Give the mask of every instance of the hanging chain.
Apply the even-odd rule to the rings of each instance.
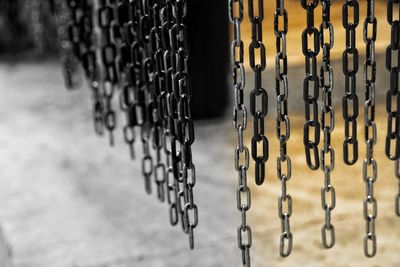
[[[110,145],[114,144],[113,132],[116,126],[116,116],[115,112],[112,108],[112,101],[115,89],[118,82],[118,71],[116,62],[117,54],[117,48],[113,39],[114,35],[113,26],[115,22],[113,7],[109,4],[107,0],[99,0],[98,23],[102,33],[101,36],[101,55],[103,66],[102,84],[103,90],[103,96],[105,105],[104,114],[104,123],[106,128],[109,132],[109,137]]]
[[[237,231],[237,236],[238,246],[242,253],[242,260],[243,266],[250,267],[250,250],[252,243],[252,238],[251,229],[247,222],[247,212],[251,206],[251,193],[247,183],[247,172],[249,165],[249,150],[246,146],[244,140],[244,132],[247,127],[247,110],[244,104],[245,72],[244,61],[244,46],[241,37],[241,24],[243,20],[243,0],[229,0],[229,17],[234,29],[234,40],[232,41],[231,50],[233,85],[235,95],[233,113],[233,126],[237,133],[238,140],[238,144],[235,150],[235,168],[238,173],[238,180],[239,184],[237,190],[237,208],[241,214],[242,222]]]
[[[388,158],[395,161],[395,175],[399,180],[399,189],[395,199],[395,213],[400,217],[400,173],[399,169],[400,151],[400,134],[399,130],[400,126],[400,95],[399,86],[400,60],[400,55],[399,51],[400,47],[400,39],[399,35],[400,29],[400,21],[397,19],[400,14],[400,0],[388,0],[387,9],[387,20],[391,28],[391,42],[386,51],[386,67],[390,74],[390,88],[387,94],[387,98],[386,107],[388,115],[387,132],[385,146],[385,152]],[[397,4],[397,17],[395,13],[395,7]],[[397,106],[391,106],[393,102]],[[395,60],[397,55],[397,61]]]
[[[274,13],[274,30],[276,38],[276,50],[277,52],[275,58],[276,80],[277,108],[276,131],[277,136],[280,146],[280,154],[277,159],[277,174],[278,178],[281,182],[281,195],[278,199],[278,214],[281,221],[280,250],[280,254],[282,257],[286,257],[290,255],[292,249],[293,237],[290,228],[290,224],[289,220],[292,213],[292,198],[290,194],[287,194],[287,181],[289,181],[291,177],[291,160],[287,153],[287,142],[290,137],[290,122],[288,114],[288,93],[289,95],[287,72],[287,62],[286,37],[288,30],[288,14],[284,6],[284,0],[276,0],[276,9]],[[279,25],[280,18],[282,16],[283,26]],[[286,165],[286,174],[285,172],[283,166]]]
[[[331,221],[331,211],[336,207],[336,197],[335,190],[331,182],[331,174],[334,169],[335,161],[335,151],[331,144],[331,133],[333,132],[335,124],[335,116],[332,104],[332,93],[334,77],[333,76],[333,70],[330,64],[330,51],[334,44],[334,29],[330,19],[330,11],[332,0],[321,0],[322,10],[322,22],[320,26],[320,41],[323,54],[323,61],[320,70],[320,85],[322,93],[321,122],[321,127],[323,134],[323,145],[321,149],[321,168],[324,173],[324,184],[321,189],[321,202],[322,208],[325,212],[325,222],[322,227],[321,231],[323,247],[328,248],[332,248],[335,243],[335,229]],[[324,35],[326,31],[328,35]]]
[[[180,151],[176,153],[176,148],[172,148],[173,158],[178,158],[176,155],[179,155],[179,170],[180,174],[179,181],[182,185],[179,195],[178,201],[182,201],[184,205],[180,205],[181,213],[183,212],[183,218],[182,222],[184,232],[189,235],[189,240],[190,248],[193,249],[194,245],[194,241],[193,230],[197,227],[198,221],[198,210],[197,206],[194,202],[193,193],[193,188],[196,182],[195,175],[195,167],[192,161],[192,153],[191,146],[194,141],[194,126],[190,110],[190,101],[192,92],[191,85],[191,77],[189,73],[187,64],[189,58],[187,36],[187,29],[183,20],[187,13],[187,4],[186,0],[172,0],[173,10],[173,15],[175,19],[175,24],[170,28],[171,50],[175,59],[174,63],[172,84],[173,94],[171,101],[172,103],[171,108],[173,109],[175,126],[176,130],[175,137],[179,142],[180,146]],[[172,141],[172,147],[176,146],[176,141]]]
[[[375,90],[376,68],[375,44],[377,33],[377,20],[375,17],[375,0],[367,0],[367,15],[363,25],[363,38],[366,45],[366,59],[364,63],[365,100],[365,116],[364,114],[365,126],[366,158],[363,163],[363,178],[366,185],[366,196],[364,200],[364,206],[363,210],[366,223],[366,234],[364,238],[364,254],[368,257],[373,257],[376,253],[375,221],[377,217],[377,202],[374,196],[374,184],[377,179],[377,163],[373,157],[374,147],[377,140],[377,132],[375,120]],[[367,172],[372,166],[372,173]],[[371,247],[368,246],[371,241]]]
[[[262,88],[262,73],[266,67],[266,50],[263,41],[262,24],[264,17],[264,0],[257,0],[258,12],[256,13],[254,9],[254,0],[248,0],[248,9],[250,21],[252,25],[252,39],[249,48],[249,56],[250,66],[254,72],[255,86],[250,95],[250,111],[254,120],[254,135],[251,141],[251,151],[252,157],[255,162],[255,181],[257,185],[262,185],[265,179],[265,164],[269,157],[269,143],[267,138],[264,134],[264,121],[268,111],[268,94],[266,90]],[[257,150],[259,143],[262,147],[261,155]],[[259,58],[256,62],[256,55],[259,54]]]
[[[74,48],[74,53],[81,61],[92,90],[93,98],[93,115],[94,127],[96,134],[101,135],[103,132],[104,122],[103,117],[104,105],[101,97],[100,78],[100,70],[97,63],[95,33],[94,35],[93,12],[93,6],[90,0],[82,0],[80,1],[70,0],[69,4],[72,14],[72,23],[69,29],[70,40],[72,41]]]
[[[343,53],[342,60],[342,66],[345,77],[345,96],[343,97],[342,106],[343,117],[345,121],[345,138],[343,146],[344,154],[344,162],[349,165],[355,164],[358,159],[357,121],[359,111],[358,104],[358,97],[356,93],[356,75],[358,71],[358,51],[356,47],[356,31],[359,21],[359,7],[358,0],[348,0],[343,4],[342,17],[342,23],[346,33],[346,47]],[[353,20],[350,19],[349,13],[353,13]],[[349,152],[351,149],[353,153],[351,158]],[[352,12],[348,11],[352,8]]]
[[[301,5],[307,12],[307,28],[302,33],[302,51],[305,57],[305,74],[306,74],[303,85],[303,99],[305,103],[305,116],[304,135],[303,142],[305,147],[306,161],[309,168],[316,171],[320,165],[318,147],[320,140],[320,124],[318,120],[318,109],[319,87],[319,80],[317,72],[317,59],[320,49],[320,34],[318,30],[314,25],[314,9],[318,6],[319,0],[314,0],[309,3],[305,0],[301,0]],[[313,43],[309,45],[308,38],[313,38]],[[314,139],[311,140],[312,131],[314,131]]]

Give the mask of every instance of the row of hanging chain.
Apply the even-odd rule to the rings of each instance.
[[[392,62],[393,56],[399,53],[400,45],[400,38],[399,34],[400,28],[400,23],[399,18],[400,14],[399,7],[395,8],[396,6],[400,6],[400,0],[388,0],[387,9],[387,20],[391,28],[391,42],[386,51],[386,67],[390,74],[390,87],[387,93],[387,97],[386,108],[388,115],[387,132],[385,146],[385,152],[388,158],[395,161],[395,175],[399,181],[399,191],[395,198],[395,213],[400,217],[400,172],[399,168],[400,154],[400,98],[399,84],[400,64],[399,55],[396,61]],[[397,106],[392,106],[393,101]],[[398,10],[397,14],[395,14],[394,10]]]
[[[366,196],[363,202],[363,208],[364,218],[366,222],[366,234],[364,238],[364,253],[367,257],[371,257],[375,256],[377,250],[376,246],[375,223],[377,216],[377,202],[374,196],[374,184],[377,179],[377,163],[373,157],[374,151],[374,146],[377,140],[377,132],[375,120],[375,91],[376,69],[375,43],[377,35],[377,20],[375,17],[375,0],[367,0],[367,15],[364,21],[363,28],[363,38],[366,45],[366,59],[364,63],[365,102],[364,107],[364,117],[365,125],[364,125],[366,148],[366,158],[363,163],[363,179],[366,185]],[[369,245],[371,242],[371,248]]]
[[[244,45],[241,36],[241,25],[244,13],[243,0],[229,0],[229,15],[230,21],[233,25],[233,33],[234,39],[231,46],[231,58],[234,95],[233,122],[233,127],[237,133],[238,143],[235,149],[235,168],[238,173],[237,204],[237,208],[241,215],[242,221],[237,231],[237,236],[238,246],[242,253],[242,260],[243,266],[250,267],[250,250],[252,243],[252,234],[250,226],[247,223],[247,212],[251,206],[251,195],[250,190],[247,184],[247,171],[249,167],[249,152],[244,140],[244,133],[247,127],[247,110],[244,104],[245,72],[244,59]]]
[[[151,193],[151,185],[153,176],[157,187],[157,195],[160,201],[164,201],[166,190],[169,205],[170,221],[172,225],[176,225],[180,219],[183,231],[189,235],[190,249],[194,247],[193,232],[198,223],[198,209],[194,202],[193,191],[196,182],[195,169],[192,159],[191,145],[194,141],[194,126],[190,111],[191,87],[188,66],[188,34],[183,20],[187,12],[186,0],[99,0],[99,8],[97,13],[99,26],[102,31],[101,53],[103,74],[97,64],[96,53],[99,48],[95,45],[92,2],[88,0],[68,0],[71,16],[71,24],[69,28],[69,41],[77,58],[81,60],[94,92],[94,115],[96,133],[101,134],[105,125],[111,133],[115,126],[115,114],[111,107],[112,96],[115,88],[120,87],[120,106],[126,117],[126,123],[123,129],[125,142],[130,146],[132,159],[134,156],[135,128],[139,127],[143,147],[142,170],[145,180],[145,191]],[[104,87],[100,87],[101,75],[103,75]],[[153,161],[152,151],[154,151],[155,161]],[[103,97],[106,105],[103,109]]]
[[[358,159],[357,121],[359,111],[358,104],[358,97],[356,93],[356,75],[358,71],[358,51],[356,47],[356,31],[359,21],[359,7],[358,0],[346,0],[343,5],[342,16],[342,24],[346,31],[345,36],[346,47],[343,53],[342,62],[343,73],[345,76],[345,96],[343,97],[342,108],[343,117],[345,122],[345,138],[343,146],[343,152],[344,162],[348,165],[352,165],[356,163]],[[353,151],[352,155],[349,154],[349,151]],[[352,19],[350,14],[354,14]]]
[[[117,55],[117,48],[114,39],[114,32],[113,27],[115,23],[115,18],[114,11],[108,0],[100,0],[99,4],[98,23],[101,30],[101,55],[103,71],[102,77],[102,81],[104,109],[104,123],[106,128],[109,132],[109,139],[110,145],[114,144],[113,132],[116,126],[116,117],[115,112],[112,107],[112,101],[115,89],[118,82],[118,70],[116,61]]]
[[[321,122],[321,129],[323,133],[323,144],[320,157],[321,161],[321,169],[324,173],[324,183],[321,189],[321,202],[322,208],[325,212],[325,222],[321,228],[322,243],[325,248],[332,248],[335,243],[335,229],[331,221],[331,211],[336,207],[336,197],[335,190],[331,183],[331,174],[334,169],[335,161],[335,151],[331,144],[331,133],[333,132],[335,125],[335,118],[334,109],[332,105],[332,93],[334,77],[333,76],[333,70],[330,64],[330,51],[334,44],[334,29],[330,19],[330,11],[332,0],[321,0],[322,10],[322,22],[320,26],[320,41],[323,54],[322,57],[323,62],[322,62],[320,70],[320,85],[322,93]]]
[[[276,131],[277,136],[280,146],[280,154],[277,158],[277,174],[278,178],[281,182],[281,195],[278,199],[278,214],[281,221],[280,250],[279,248],[281,257],[285,257],[289,256],[292,250],[293,237],[290,228],[290,224],[289,220],[292,213],[292,199],[291,195],[287,193],[287,181],[289,181],[291,177],[291,160],[287,153],[287,142],[290,137],[290,122],[288,114],[288,99],[289,91],[287,73],[288,68],[287,63],[286,37],[288,30],[288,14],[284,4],[284,0],[276,0],[276,9],[274,13],[274,31],[276,38],[276,48],[275,65],[276,75],[275,79],[277,99],[277,108]],[[280,16],[282,19],[283,25],[279,26]],[[286,166],[286,174],[285,171],[285,164]]]
[[[306,161],[309,168],[316,171],[320,165],[318,146],[320,141],[320,124],[318,120],[318,109],[319,87],[319,80],[317,72],[317,59],[320,49],[320,35],[319,31],[314,24],[314,12],[319,3],[319,0],[314,0],[308,3],[308,0],[301,0],[301,5],[307,12],[307,28],[302,33],[302,51],[305,57],[305,77],[303,85],[303,99],[305,103],[305,116],[304,135],[303,142],[305,147]],[[308,39],[309,37],[313,39],[312,44],[309,44]],[[310,85],[312,90],[310,93]],[[315,131],[313,135],[311,131]],[[312,135],[314,138],[311,140]]]
[[[254,0],[248,0],[248,12],[251,24],[252,24],[252,39],[249,48],[249,58],[250,66],[254,73],[255,86],[250,95],[250,111],[254,121],[254,135],[251,141],[251,153],[252,157],[255,162],[255,181],[257,185],[262,185],[265,179],[265,164],[269,157],[269,143],[267,138],[264,133],[264,121],[268,111],[268,94],[266,90],[262,88],[262,73],[266,67],[266,51],[265,46],[263,43],[263,34],[262,25],[264,17],[264,0],[257,0],[257,11],[255,12]],[[260,154],[257,148],[260,143],[263,149]],[[260,55],[256,61],[256,55]]]

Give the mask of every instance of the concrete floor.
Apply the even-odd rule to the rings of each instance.
[[[129,150],[122,141],[122,133],[118,130],[115,148],[108,148],[108,138],[96,138],[93,133],[90,112],[90,94],[86,88],[68,93],[63,87],[60,67],[56,61],[39,63],[1,64],[0,69],[0,221],[4,237],[0,243],[0,254],[5,261],[0,266],[33,267],[57,267],[206,266],[240,266],[240,255],[236,240],[236,228],[241,219],[236,207],[235,192],[236,180],[233,165],[234,136],[229,117],[214,121],[196,123],[196,140],[193,153],[198,175],[194,198],[199,207],[200,223],[195,233],[196,248],[193,252],[188,249],[188,241],[179,228],[169,227],[167,206],[156,201],[156,195],[148,196],[144,191],[139,162],[129,160]],[[275,169],[276,141],[273,127],[266,127],[272,149],[265,186],[257,188],[250,182],[253,194],[252,208],[249,214],[249,221],[253,228],[252,264],[257,266],[400,266],[399,248],[400,220],[393,214],[393,200],[397,184],[393,176],[393,164],[384,157],[383,150],[386,116],[383,108],[378,109],[379,140],[376,153],[380,174],[376,192],[379,204],[378,238],[379,252],[375,259],[365,259],[362,253],[362,240],[364,228],[362,213],[362,201],[364,190],[361,175],[361,162],[350,168],[341,163],[343,132],[340,112],[336,112],[337,126],[333,138],[338,161],[333,177],[333,183],[336,188],[338,201],[333,217],[337,232],[337,246],[329,251],[322,249],[320,243],[320,230],[323,215],[320,203],[321,171],[312,172],[305,168],[301,133],[303,118],[297,111],[302,111],[301,96],[301,83],[296,83],[302,76],[303,68],[290,70],[292,134],[288,148],[293,162],[293,177],[288,186],[294,200],[292,227],[295,239],[293,254],[287,259],[281,259],[278,254],[279,220],[277,216],[277,198],[280,188]],[[336,78],[336,109],[343,91],[339,64],[335,63]],[[383,101],[387,80],[383,70],[378,81],[378,101]],[[275,114],[272,79],[267,79],[266,87],[270,92],[270,113],[268,120]],[[360,158],[365,154],[360,131]],[[141,151],[139,143],[136,148],[139,157]],[[361,102],[364,93],[359,92]],[[272,77],[270,72],[265,77]]]

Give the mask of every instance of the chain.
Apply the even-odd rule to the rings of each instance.
[[[315,170],[319,168],[320,164],[319,160],[318,147],[320,140],[320,125],[318,119],[318,109],[319,87],[319,79],[317,73],[317,58],[320,48],[320,34],[318,29],[314,25],[314,11],[320,1],[314,0],[308,3],[307,0],[301,0],[301,5],[307,12],[307,28],[302,33],[302,51],[305,57],[305,77],[303,85],[303,99],[305,103],[305,116],[304,135],[303,142],[305,147],[306,161],[309,168]],[[313,38],[313,43],[311,48],[307,38]],[[314,130],[314,140],[311,140],[310,134],[313,128]],[[310,85],[312,88],[312,92],[310,92]]]
[[[244,140],[244,132],[247,127],[247,110],[244,104],[245,72],[244,61],[244,46],[241,37],[241,25],[244,13],[243,0],[228,0],[229,10],[229,17],[230,21],[233,25],[234,40],[232,41],[231,50],[233,85],[235,95],[233,113],[233,126],[236,131],[238,140],[238,144],[235,150],[235,168],[238,173],[237,204],[237,209],[241,214],[242,222],[237,231],[237,236],[238,246],[242,253],[242,260],[243,266],[250,267],[250,250],[252,243],[252,238],[251,229],[247,222],[247,212],[251,206],[251,193],[247,183],[247,172],[249,165],[249,150],[246,146]]]
[[[173,96],[175,104],[171,105],[177,116],[175,120],[176,130],[176,138],[180,144],[180,149],[179,153],[180,159],[179,170],[181,174],[182,182],[182,189],[179,193],[179,201],[184,200],[184,206],[180,205],[184,214],[182,222],[184,232],[188,233],[190,248],[193,249],[194,245],[194,241],[193,230],[198,226],[198,210],[197,206],[194,202],[193,193],[193,188],[196,182],[195,175],[195,167],[192,161],[192,153],[191,146],[194,141],[194,126],[190,111],[191,87],[191,77],[188,71],[187,63],[189,58],[187,38],[187,29],[183,20],[187,13],[187,4],[186,0],[172,0],[173,11],[173,15],[175,19],[175,24],[170,28],[171,50],[175,58],[174,72],[172,82]],[[174,149],[172,149],[174,159]]]
[[[278,178],[281,182],[282,193],[278,200],[278,214],[281,221],[280,250],[280,255],[285,258],[291,254],[293,238],[290,228],[290,224],[289,220],[292,213],[292,198],[290,194],[287,194],[287,182],[291,177],[291,160],[287,153],[287,142],[290,137],[290,122],[288,114],[288,85],[287,70],[286,37],[288,30],[288,14],[284,6],[284,0],[276,0],[276,9],[274,13],[274,30],[276,38],[276,50],[277,52],[275,58],[276,80],[277,108],[276,131],[277,136],[280,146],[280,154],[277,159],[277,174]],[[279,25],[280,18],[282,16],[283,26]],[[282,169],[286,163],[286,174]]]
[[[136,82],[133,49],[131,49],[135,41],[138,41],[138,25],[136,7],[133,1],[132,2],[120,0],[117,6],[118,22],[120,30],[120,38],[119,55],[117,64],[120,70],[120,80],[121,90],[119,100],[120,108],[125,114],[126,121],[123,130],[124,141],[129,147],[130,155],[133,160],[135,157],[134,144],[136,140],[135,126],[138,126],[137,117],[134,111],[136,97],[135,96],[135,90]]]
[[[400,125],[400,93],[398,84],[399,80],[400,66],[399,52],[400,46],[399,34],[400,30],[400,23],[399,19],[395,19],[400,15],[398,6],[397,11],[397,17],[395,13],[395,5],[400,6],[400,0],[388,0],[387,11],[387,20],[391,28],[391,42],[386,51],[386,67],[390,74],[390,88],[387,94],[387,98],[386,107],[388,115],[387,132],[385,146],[385,151],[388,158],[395,161],[395,175],[399,180],[399,189],[395,199],[395,213],[400,217],[400,174],[399,170],[400,150],[400,135],[399,131]],[[396,57],[397,52],[397,62],[392,62]],[[396,103],[396,106],[392,106],[392,103]]]
[[[254,0],[248,0],[248,9],[250,21],[252,25],[252,39],[249,48],[249,56],[250,66],[254,73],[255,81],[255,86],[250,95],[250,111],[254,121],[254,135],[251,141],[251,151],[252,157],[255,162],[255,181],[257,185],[262,185],[265,178],[265,164],[269,157],[269,143],[267,138],[264,134],[264,121],[268,111],[268,94],[266,90],[262,88],[262,73],[266,67],[266,50],[263,43],[262,32],[262,24],[264,17],[264,0],[257,0],[258,12],[256,13],[254,9]],[[260,143],[263,147],[260,156],[257,148]],[[256,54],[259,54],[259,58],[256,63]]]
[[[356,47],[356,31],[359,21],[359,7],[358,0],[346,0],[343,5],[342,20],[343,27],[345,28],[346,34],[346,47],[343,53],[342,62],[342,66],[345,77],[345,95],[343,98],[342,107],[343,117],[345,121],[345,138],[343,146],[344,154],[344,162],[349,165],[355,164],[358,159],[357,120],[359,111],[358,104],[358,97],[356,93],[356,75],[358,71],[358,51]],[[353,8],[353,21],[350,21],[349,10]],[[351,158],[349,156],[349,152],[352,148],[353,154]],[[349,111],[349,106],[351,107],[350,112]]]
[[[163,64],[161,64],[159,73],[160,79],[164,81],[164,88],[161,86],[158,98],[159,110],[163,128],[163,136],[164,150],[166,158],[166,176],[167,198],[169,209],[170,221],[171,225],[175,225],[179,222],[178,210],[182,219],[181,204],[178,200],[179,194],[179,176],[177,164],[176,148],[173,155],[172,147],[172,142],[176,140],[174,124],[174,116],[171,108],[174,101],[169,101],[174,99],[173,94],[172,82],[174,73],[173,68],[174,56],[171,50],[171,39],[169,33],[174,24],[173,9],[171,1],[165,1],[165,5],[161,9],[161,16],[162,20],[161,27],[161,37],[162,41],[161,50]],[[183,220],[181,220],[182,224],[183,226]]]
[[[101,30],[101,55],[103,66],[102,84],[103,90],[103,96],[105,105],[104,114],[104,123],[109,133],[110,146],[114,144],[113,132],[116,125],[116,116],[115,112],[112,108],[112,101],[116,85],[118,82],[118,71],[116,62],[117,54],[117,48],[114,40],[113,39],[114,34],[113,27],[116,22],[114,11],[108,0],[99,0],[98,23]]]
[[[97,65],[96,46],[95,37],[93,27],[93,7],[91,1],[87,0],[83,0],[79,1],[75,0],[69,0],[68,3],[71,13],[71,22],[68,28],[69,35],[69,39],[72,44],[74,53],[79,60],[81,61],[92,90],[93,100],[93,117],[95,133],[101,135],[103,132],[104,123],[103,118],[103,113],[104,107],[101,96],[99,66]]]
[[[321,149],[321,168],[324,173],[324,183],[321,189],[321,202],[322,208],[325,212],[325,222],[322,227],[321,232],[323,246],[326,248],[332,248],[335,243],[335,229],[331,221],[331,211],[336,207],[336,197],[335,190],[331,182],[331,173],[334,169],[335,159],[335,151],[331,144],[331,134],[334,129],[335,121],[334,110],[332,106],[332,93],[334,77],[333,76],[333,70],[330,64],[330,51],[334,44],[334,29],[330,19],[330,11],[332,0],[321,0],[322,10],[322,22],[320,26],[320,41],[323,54],[323,61],[320,70],[320,85],[322,93],[321,122],[321,127],[323,134],[323,145]],[[324,35],[326,30],[328,35]]]
[[[366,196],[364,200],[364,206],[363,210],[366,223],[366,234],[364,238],[364,254],[368,257],[373,257],[376,253],[375,221],[377,217],[377,202],[374,196],[374,190],[373,186],[377,179],[377,163],[373,157],[374,148],[377,138],[377,132],[375,120],[375,90],[376,68],[375,44],[377,33],[377,20],[375,17],[375,5],[374,0],[367,0],[367,15],[364,21],[363,28],[363,38],[366,45],[366,59],[364,63],[365,102],[365,117],[364,115],[365,125],[366,159],[364,159],[363,166],[363,178],[366,185]],[[372,174],[367,171],[372,167]],[[369,244],[371,241],[371,250]],[[368,30],[370,26],[372,29]]]

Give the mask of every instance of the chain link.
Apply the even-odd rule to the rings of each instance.
[[[277,158],[277,174],[278,178],[281,182],[281,194],[278,200],[278,215],[281,220],[280,251],[281,258],[289,256],[292,250],[293,237],[290,228],[290,224],[289,220],[292,213],[292,198],[290,194],[287,194],[287,182],[291,177],[291,160],[287,153],[287,142],[290,137],[290,122],[288,114],[288,96],[289,92],[288,85],[287,70],[286,37],[288,30],[288,13],[284,6],[284,0],[276,0],[276,9],[274,13],[274,31],[276,38],[276,53],[275,57],[276,81],[277,107],[276,130],[277,137],[280,145],[280,154]],[[283,22],[283,25],[279,25],[280,17]]]
[[[400,52],[399,54],[400,46],[400,22],[398,18],[400,14],[399,8],[400,4],[400,0],[388,0],[387,9],[387,20],[391,28],[391,41],[386,50],[386,67],[390,74],[390,87],[387,93],[386,104],[386,109],[388,114],[387,131],[385,146],[385,152],[388,158],[395,161],[395,175],[399,180],[399,187],[398,192],[395,198],[395,213],[400,217],[400,175],[399,171],[400,149],[400,134],[399,130],[400,126],[400,97],[399,84],[400,62]],[[395,106],[391,104],[395,102]],[[394,13],[397,9],[397,14]]]
[[[251,193],[247,183],[247,172],[249,165],[249,151],[244,142],[244,133],[247,128],[247,110],[244,104],[245,72],[244,62],[244,49],[243,42],[241,38],[241,24],[243,20],[243,0],[228,0],[230,21],[233,25],[234,39],[231,46],[231,60],[233,80],[234,97],[233,120],[233,127],[237,134],[238,144],[235,150],[235,168],[238,173],[237,204],[237,209],[241,214],[242,222],[237,231],[237,236],[238,246],[242,253],[242,260],[243,266],[250,267],[250,250],[252,243],[252,238],[251,229],[247,222],[247,212],[251,206]]]
[[[367,15],[364,21],[363,28],[363,38],[366,45],[366,59],[364,63],[365,102],[364,106],[365,114],[364,119],[365,125],[366,159],[364,159],[363,168],[363,178],[366,185],[366,196],[364,199],[364,206],[363,210],[366,223],[366,234],[364,238],[364,254],[368,257],[374,257],[377,249],[376,246],[375,221],[377,217],[377,202],[374,196],[374,184],[377,179],[377,164],[373,156],[374,150],[374,146],[377,140],[377,132],[375,120],[375,90],[376,68],[375,44],[377,33],[377,20],[375,17],[375,0],[367,0]],[[372,167],[372,176],[367,170]]]
[[[342,112],[345,123],[345,138],[343,146],[344,155],[344,162],[349,165],[352,165],[356,163],[358,159],[357,121],[359,111],[358,102],[358,97],[356,93],[356,75],[358,71],[358,50],[356,47],[356,31],[359,21],[359,7],[358,0],[346,0],[343,5],[342,16],[342,23],[346,33],[346,47],[343,53],[342,60],[342,65],[343,73],[345,76],[345,95],[342,102]],[[350,158],[349,150],[353,152]],[[350,14],[354,14],[352,18]]]
[[[331,222],[331,213],[336,205],[336,198],[335,189],[331,183],[331,174],[334,169],[335,161],[335,151],[331,144],[331,133],[333,132],[335,124],[335,118],[334,109],[332,105],[332,94],[334,77],[333,76],[333,70],[330,64],[330,51],[334,44],[334,29],[330,19],[330,11],[332,0],[321,0],[322,10],[322,22],[320,26],[320,42],[323,54],[323,61],[320,70],[320,85],[322,93],[321,122],[321,128],[323,135],[323,145],[321,149],[321,169],[324,173],[324,183],[321,189],[321,202],[322,208],[325,212],[325,222],[322,227],[321,231],[322,239],[322,243],[325,248],[332,248],[335,243],[335,230],[334,226]]]
[[[318,109],[319,87],[319,80],[317,72],[317,58],[320,48],[320,32],[314,25],[314,11],[320,2],[318,0],[314,0],[311,2],[307,2],[307,0],[301,0],[301,5],[307,12],[307,27],[302,33],[302,51],[305,57],[305,77],[303,85],[303,99],[305,103],[305,115],[304,136],[303,141],[305,148],[306,161],[309,168],[316,171],[320,165],[318,147],[320,140],[320,124],[318,120]],[[311,45],[309,42],[309,38],[313,39]],[[313,139],[310,138],[313,130]]]
[[[251,141],[251,153],[252,157],[255,162],[255,181],[257,185],[262,185],[265,179],[265,164],[269,157],[269,143],[267,138],[264,134],[264,121],[268,111],[268,94],[266,90],[262,88],[262,73],[266,67],[266,51],[262,36],[263,34],[262,25],[264,17],[264,0],[257,0],[257,12],[255,9],[254,0],[248,0],[248,10],[250,21],[252,25],[252,39],[249,46],[249,56],[250,66],[254,73],[255,86],[250,95],[250,111],[254,121],[254,135]],[[260,154],[257,148],[261,144],[262,150]],[[259,59],[255,59],[258,55]]]

